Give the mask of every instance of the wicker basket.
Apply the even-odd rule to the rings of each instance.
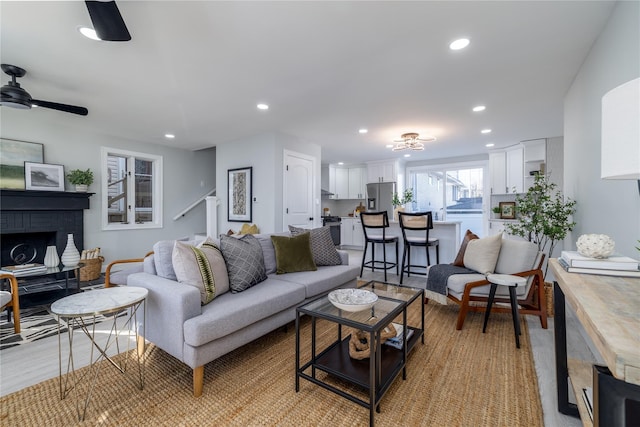
[[[80,260],[80,262],[85,265],[80,269],[80,281],[86,281],[95,280],[99,278],[101,273],[102,265],[105,257],[99,256],[98,258],[86,259]]]
[[[553,290],[553,284],[549,282],[545,282],[544,286],[546,299],[547,313],[548,317],[553,317],[554,315],[554,311]]]

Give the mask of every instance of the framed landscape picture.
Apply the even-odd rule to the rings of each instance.
[[[515,219],[515,202],[499,202],[500,214],[500,218],[503,219]]]
[[[29,190],[52,191],[64,191],[65,182],[64,179],[64,165],[58,165],[38,163],[26,162],[24,164],[26,189]]]
[[[252,222],[252,167],[241,168],[228,170],[228,222]]]
[[[25,189],[25,173],[24,162],[42,163],[44,160],[44,149],[42,144],[6,139],[0,139],[0,188],[23,190]]]

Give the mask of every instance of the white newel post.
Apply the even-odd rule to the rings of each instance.
[[[216,196],[208,196],[205,198],[206,208],[206,235],[213,238],[217,238],[218,234],[217,229],[217,207],[220,202]]]

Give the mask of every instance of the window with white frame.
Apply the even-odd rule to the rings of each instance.
[[[103,230],[111,230],[141,228],[157,228],[162,227],[162,157],[155,155],[102,147],[101,153],[102,175],[102,193],[103,205],[102,220]]]
[[[449,165],[433,165],[407,168],[408,180],[407,187],[413,189],[414,199],[411,208],[414,212],[431,211],[434,219],[442,221],[462,221],[461,230],[470,229],[481,237],[483,233],[483,207],[485,194],[484,187],[486,162],[472,162]]]

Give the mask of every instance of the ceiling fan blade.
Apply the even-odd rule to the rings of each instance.
[[[83,107],[75,106],[64,104],[33,99],[32,104],[40,107],[52,109],[70,113],[86,116],[88,112],[87,108]]]
[[[99,38],[104,41],[127,41],[131,40],[131,36],[120,13],[115,1],[103,1],[87,0],[85,2],[96,33]]]

